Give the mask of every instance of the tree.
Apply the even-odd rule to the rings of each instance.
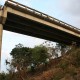
[[[61,53],[61,55],[62,55],[67,52],[70,48],[70,46],[68,46],[65,44],[60,43],[56,43],[56,46],[57,52]]]
[[[21,78],[21,80],[25,79],[26,76],[25,76],[27,71],[27,67],[31,64],[31,61],[32,59],[31,59],[31,55],[32,55],[32,48],[24,47],[22,44],[19,44],[15,46],[15,48],[13,48],[10,54],[12,55],[12,59],[10,64],[9,67],[10,66],[10,70],[7,70],[13,74],[14,74],[15,70],[17,70],[18,74],[19,77]],[[24,77],[25,76],[25,77]]]
[[[45,63],[47,58],[48,58],[48,52],[46,47],[41,45],[39,46],[37,46],[33,48],[32,56],[33,62],[33,63],[37,65],[43,63]]]
[[[5,79],[6,77],[5,73],[0,73],[0,80],[7,80]]]
[[[32,49],[31,48],[25,47],[21,44],[16,45],[16,47],[14,49],[13,48],[10,54],[12,55],[13,58],[12,63],[14,63],[14,64],[17,63],[16,65],[19,64],[19,66],[24,67],[24,66],[28,66],[30,63],[31,62],[31,54],[32,54]],[[14,65],[15,66],[15,65]]]
[[[1,74],[0,72],[0,80],[14,80],[10,78],[11,74],[6,73],[2,72]]]
[[[46,47],[41,45],[39,46],[37,46],[33,48],[24,47],[22,44],[17,44],[19,45],[16,45],[14,49],[12,49],[11,53],[9,54],[11,54],[13,58],[10,65],[12,68],[12,66],[16,68],[17,68],[18,71],[24,70],[22,69],[27,69],[28,66],[31,66],[31,70],[33,67],[36,68],[36,66],[37,66],[43,63],[46,63],[46,61],[48,57],[48,52]],[[26,71],[27,70],[25,70],[25,71]],[[33,66],[33,65],[34,65],[34,66]]]

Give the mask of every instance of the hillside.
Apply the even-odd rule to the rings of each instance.
[[[36,68],[34,72],[30,72],[30,71],[25,72],[25,70],[17,72],[8,71],[10,72],[8,74],[2,73],[0,75],[0,80],[80,80],[80,48],[76,48],[74,47],[61,57],[50,60],[48,64],[44,65],[40,65]]]
[[[65,54],[65,55],[60,58],[55,59],[50,61],[49,64],[48,64],[46,69],[44,71],[43,69],[45,68],[41,67],[43,68],[39,67],[41,68],[37,70],[34,75],[32,75],[28,76],[28,80],[80,80],[80,48],[74,48],[72,49]]]

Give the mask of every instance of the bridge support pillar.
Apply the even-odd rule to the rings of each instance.
[[[3,30],[3,26],[4,25],[0,24],[0,70],[1,68],[1,53],[2,41],[2,36]]]

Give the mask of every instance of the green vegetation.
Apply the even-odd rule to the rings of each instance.
[[[57,47],[53,48],[51,46],[51,50],[50,47],[47,47],[42,45],[36,46],[33,48],[24,47],[22,44],[17,44],[19,45],[16,45],[14,49],[10,53],[13,58],[12,58],[11,62],[6,61],[6,64],[10,66],[8,70],[8,73],[4,74],[6,73],[0,73],[0,80],[79,80],[80,78],[80,48],[75,46],[71,46],[71,47],[60,44],[57,44],[58,49],[61,53],[62,51],[62,55],[63,56],[59,57],[53,59],[50,57],[52,57],[56,56],[51,54],[54,54],[55,54],[56,48]],[[53,53],[50,54],[50,52],[51,52]],[[48,58],[48,62],[47,60]]]

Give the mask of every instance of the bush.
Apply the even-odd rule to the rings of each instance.
[[[63,69],[67,68],[67,67],[69,64],[68,60],[65,58],[65,60],[61,60],[61,62],[60,62],[58,67],[62,68]]]

